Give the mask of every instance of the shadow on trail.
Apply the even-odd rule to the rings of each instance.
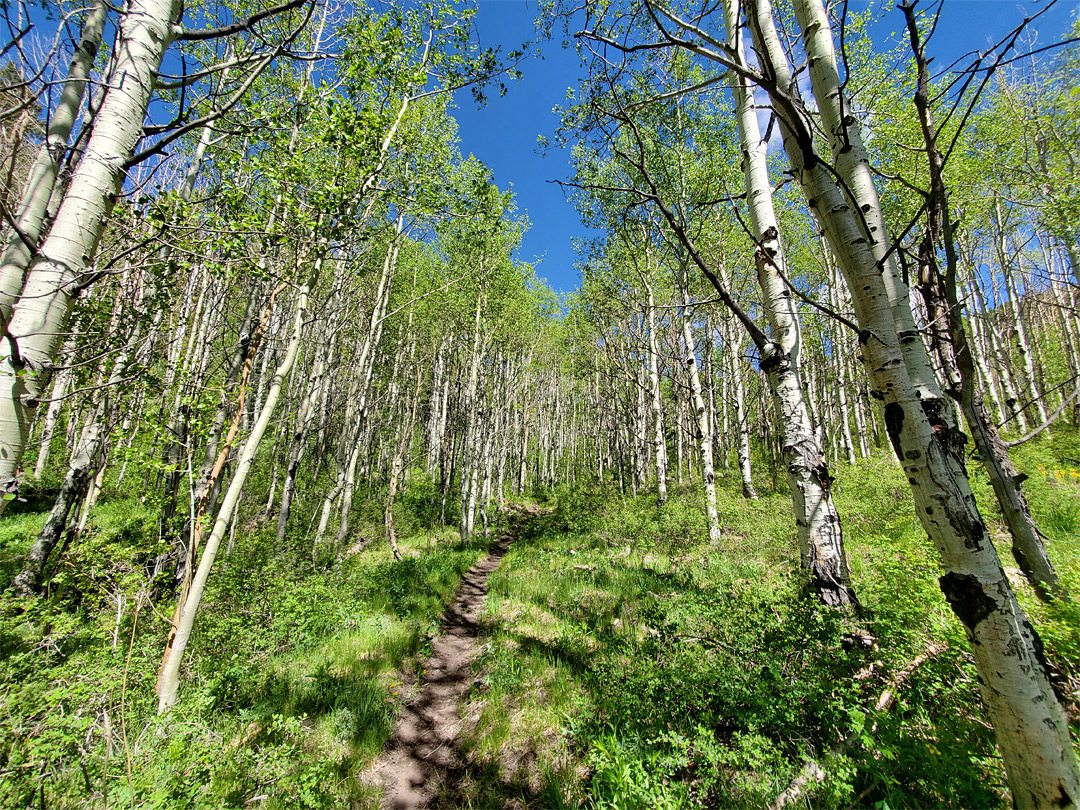
[[[523,509],[523,516],[512,517],[509,530],[492,547],[489,554],[465,574],[454,600],[446,612],[439,635],[433,643],[431,656],[425,661],[419,696],[402,709],[386,749],[376,765],[385,789],[384,807],[394,810],[435,807],[457,807],[453,798],[468,779],[491,780],[492,774],[474,772],[461,755],[458,739],[463,725],[460,715],[461,698],[475,681],[471,669],[479,633],[478,620],[486,598],[488,577],[496,570],[510,547],[536,510]],[[520,795],[520,787],[507,786],[508,793]]]

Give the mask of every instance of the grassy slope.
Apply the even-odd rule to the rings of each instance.
[[[884,457],[837,470],[836,492],[857,590],[865,608],[862,624],[879,639],[873,651],[845,643],[853,626],[800,598],[793,575],[797,560],[787,495],[775,492],[752,504],[741,499],[735,480],[722,482],[720,507],[726,532],[718,546],[707,545],[696,494],[682,492],[660,510],[649,496],[569,493],[559,497],[555,512],[519,541],[492,581],[482,675],[468,710],[476,722],[467,741],[477,776],[470,797],[475,806],[490,806],[512,797],[530,806],[660,807],[762,806],[786,786],[806,755],[822,756],[841,738],[858,731],[858,743],[843,756],[827,755],[827,778],[811,799],[814,807],[1008,806],[1004,777],[978,698],[976,678],[962,631],[937,588],[935,552],[912,516],[908,488],[896,464]],[[1075,437],[1017,451],[1019,466],[1033,477],[1027,488],[1060,572],[1074,594],[1080,593],[1080,481]],[[1039,628],[1075,719],[1080,667],[1080,635],[1075,607],[1042,605],[1024,584],[1019,595]],[[876,717],[871,710],[889,678],[937,639],[949,648],[914,671],[893,710]],[[989,486],[979,482],[977,495],[989,517]]]
[[[981,711],[963,637],[937,590],[935,556],[912,518],[903,478],[887,458],[838,471],[837,493],[866,625],[880,638],[877,651],[845,648],[845,622],[811,607],[796,591],[794,536],[786,494],[776,493],[747,504],[733,481],[721,482],[721,509],[727,533],[715,548],[705,543],[698,495],[683,491],[659,511],[651,498],[582,492],[559,494],[552,513],[531,523],[491,582],[480,678],[467,706],[470,765],[459,786],[474,805],[646,807],[762,804],[783,787],[806,754],[818,754],[855,728],[864,732],[858,749],[827,762],[829,778],[812,800],[815,806],[1004,805],[1003,779]],[[146,565],[160,551],[152,515],[135,499],[103,501],[83,538],[64,557],[45,596],[25,606],[0,603],[0,806],[95,807],[372,807],[378,803],[370,769],[448,597],[483,548],[421,531],[430,494],[421,482],[400,499],[406,548],[421,556],[394,564],[381,541],[337,564],[327,549],[274,548],[271,526],[244,525],[230,557],[221,556],[201,611],[178,709],[162,721],[154,716],[153,682],[163,643],[163,616],[136,596],[147,588]],[[1075,594],[1080,592],[1080,496],[1076,440],[1021,449],[1018,458],[1059,568]],[[1021,591],[1075,704],[1080,660],[1076,610],[1042,605]],[[44,519],[45,502],[0,519],[0,584],[6,584]],[[887,678],[933,639],[947,639],[950,650],[919,668],[904,687],[899,706],[883,717],[866,717]],[[376,509],[357,524],[364,536],[377,536]],[[874,662],[874,672],[859,682],[852,675]]]
[[[178,707],[163,719],[155,717],[154,683],[164,640],[166,601],[154,608],[136,596],[149,585],[144,568],[158,550],[151,518],[134,499],[102,503],[82,540],[65,556],[45,597],[17,606],[6,600],[0,614],[0,806],[189,808],[332,808],[377,806],[378,791],[369,768],[389,735],[397,704],[409,696],[405,682],[416,667],[461,576],[484,551],[484,543],[459,544],[450,533],[415,532],[402,543],[408,559],[396,564],[382,540],[344,561],[308,548],[275,549],[271,526],[248,525],[238,532],[233,554],[220,556],[199,614]],[[5,516],[0,524],[0,570],[7,585],[23,552],[44,521],[43,512]]]

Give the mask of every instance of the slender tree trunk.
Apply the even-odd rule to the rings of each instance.
[[[767,143],[761,136],[752,84],[732,73],[742,147],[749,212],[756,245],[755,262],[764,304],[775,339],[768,347],[762,348],[761,368],[769,380],[777,421],[783,437],[782,450],[798,534],[801,568],[821,600],[831,606],[848,606],[857,604],[850,580],[839,515],[831,498],[831,478],[806,397],[800,371],[801,329],[791,290],[786,282],[786,264],[768,176]],[[735,42],[740,60],[745,60],[738,18],[738,4],[729,0],[724,7],[729,40]],[[847,419],[846,399],[840,399],[851,462],[855,459]]]
[[[748,499],[755,500],[759,497],[753,482],[750,452],[749,429],[749,422],[746,405],[746,395],[742,371],[741,346],[734,341],[728,359],[735,407],[734,411],[735,427],[738,435],[737,460],[742,486],[743,495]]]
[[[1028,418],[1039,424],[1046,422],[1046,412],[1041,396],[1036,387],[1036,374],[1029,335],[1029,329],[1016,284],[1013,263],[1008,253],[1008,245],[1004,222],[1001,211],[1000,200],[995,199],[996,223],[999,231],[996,246],[1011,310],[1010,324],[1020,362],[1020,375],[1023,386],[1023,395],[1027,401],[1026,409]]]
[[[981,317],[990,355],[996,363],[996,369],[1003,393],[1007,410],[1002,411],[1003,427],[1015,418],[1018,429],[1023,433],[1028,430],[1028,422],[1017,391],[1010,366],[1010,359],[1000,332],[994,320],[994,313],[989,310],[978,277],[972,277],[971,289],[974,294],[979,314],[972,317]]]
[[[143,123],[159,65],[172,37],[172,23],[176,9],[174,0],[131,0],[121,21],[115,68],[109,78],[110,92],[105,96],[94,130],[45,242],[30,266],[22,294],[14,306],[8,328],[9,339],[0,344],[0,486],[9,486],[17,475],[32,415],[48,378],[47,371],[67,322],[75,287],[83,271],[92,258],[125,175],[125,165],[143,132]]]
[[[689,271],[687,267],[681,267],[680,286],[682,299],[681,316],[682,337],[685,351],[685,364],[690,384],[692,403],[696,420],[697,436],[701,455],[702,477],[704,483],[706,512],[710,541],[716,543],[720,538],[720,531],[712,454],[712,438],[710,425],[704,402],[697,364],[695,343],[691,324],[689,288]]]
[[[482,350],[481,317],[482,306],[484,295],[477,295],[470,355],[469,375],[462,405],[464,420],[464,433],[462,449],[459,487],[460,509],[459,532],[461,541],[467,540],[472,534],[473,516],[470,494],[475,483],[477,434],[479,430],[478,384]]]
[[[339,545],[347,538],[355,484],[355,476],[363,441],[363,421],[366,416],[369,392],[377,350],[383,330],[399,248],[400,232],[388,247],[375,297],[367,331],[357,369],[359,383],[355,416],[352,427],[350,451],[342,473],[342,497],[340,518],[336,541]]]
[[[652,285],[647,281],[650,270],[648,246],[645,250],[645,273],[640,276],[647,293],[647,334],[648,369],[653,427],[652,436],[657,479],[657,503],[661,505],[667,501],[667,452],[663,428],[663,418],[660,381],[658,365],[659,348],[658,344],[655,303]]]
[[[920,286],[931,321],[931,340],[936,347],[951,397],[959,403],[1013,539],[1012,552],[1020,568],[1043,598],[1067,598],[1034,521],[1020,486],[1022,479],[1017,473],[976,389],[976,375],[972,349],[963,324],[957,286],[958,260],[944,177],[945,160],[939,149],[930,103],[930,83],[928,65],[924,54],[913,7],[906,2],[902,5],[918,67],[918,83],[914,100],[919,116],[930,170],[931,192],[928,201],[927,233],[920,250]],[[944,279],[940,271],[937,258],[939,246],[944,248],[946,263]],[[1015,287],[1010,287],[1010,295],[1015,295]]]
[[[308,383],[308,389],[298,409],[295,426],[290,444],[282,491],[277,523],[276,540],[279,546],[283,543],[296,486],[299,466],[303,458],[324,384],[330,345],[329,337],[324,334],[316,347],[316,356]],[[337,327],[332,317],[326,331],[331,332]]]
[[[59,102],[50,115],[45,139],[30,170],[8,239],[0,259],[0,324],[6,324],[22,290],[25,274],[31,262],[32,250],[23,237],[36,246],[42,235],[49,203],[56,186],[71,134],[100,44],[109,9],[105,0],[93,0],[85,20],[80,40],[75,49]]]
[[[64,398],[72,379],[72,374],[70,370],[65,368],[56,377],[51,389],[49,405],[47,410],[40,437],[40,446],[34,473],[35,480],[40,481],[45,472],[50,454],[56,425],[64,403]]]
[[[163,713],[175,703],[179,686],[180,667],[194,626],[194,620],[221,542],[228,528],[262,438],[276,408],[283,384],[294,364],[300,347],[303,324],[310,292],[317,278],[313,273],[299,291],[292,333],[282,361],[276,371],[260,413],[238,457],[236,470],[217,513],[213,528],[206,541],[191,588],[182,610],[172,645],[158,681],[158,714]]]
[[[45,524],[29,553],[23,568],[13,581],[11,587],[16,594],[25,597],[40,590],[42,575],[52,552],[60,540],[68,523],[68,516],[84,496],[96,463],[96,455],[100,448],[100,436],[104,425],[96,413],[83,431],[73,460]]]
[[[405,458],[412,436],[420,396],[422,379],[422,366],[417,362],[416,366],[416,378],[408,421],[399,441],[391,467],[388,489],[387,505],[385,511],[385,520],[387,537],[395,559],[401,560],[402,556],[397,541],[393,523],[393,505],[400,478],[405,462]]]

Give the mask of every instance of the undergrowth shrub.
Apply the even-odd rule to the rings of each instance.
[[[472,698],[483,709],[470,749],[486,761],[498,761],[503,751],[528,745],[557,777],[562,802],[598,807],[766,806],[790,783],[808,756],[820,762],[826,776],[812,785],[809,807],[1005,806],[1005,778],[981,704],[974,665],[963,631],[937,586],[941,563],[911,509],[909,488],[898,465],[883,453],[853,467],[845,466],[834,485],[861,611],[848,617],[816,605],[801,589],[790,497],[765,490],[757,502],[743,499],[733,478],[717,492],[723,528],[719,542],[707,539],[700,491],[673,489],[667,504],[657,507],[654,494],[623,495],[615,491],[562,493],[551,517],[536,519],[492,578],[486,626],[491,638],[480,661],[484,686]],[[1021,589],[1021,597],[1043,635],[1052,665],[1067,676],[1074,656],[1077,615],[1069,605],[1039,603]],[[946,645],[908,675],[887,711],[874,708],[891,678],[933,643]],[[1074,583],[1075,538],[1059,538],[1061,567]],[[528,730],[538,714],[565,745],[552,745]],[[539,705],[534,686],[555,680],[568,685]],[[976,475],[975,492],[989,520],[991,491]],[[1032,480],[1032,502],[1039,505],[1048,481]]]
[[[154,686],[165,640],[163,615],[172,612],[166,598],[151,606],[148,594],[168,591],[170,571],[163,582],[151,581],[152,561],[161,551],[154,509],[136,499],[102,500],[79,540],[57,558],[42,596],[15,604],[6,596],[0,603],[0,716],[0,806],[199,808],[323,808],[371,805],[376,789],[359,777],[386,742],[402,695],[391,684],[422,655],[461,576],[483,552],[483,539],[464,544],[402,533],[406,559],[395,562],[381,540],[352,557],[335,549],[322,566],[301,534],[277,545],[272,527],[256,519],[240,522],[234,543],[222,549],[203,600],[185,664],[179,704],[158,719]],[[14,512],[0,520],[0,588],[7,585],[45,518],[40,514]],[[402,525],[419,525],[409,514],[431,495],[425,490],[405,502]]]

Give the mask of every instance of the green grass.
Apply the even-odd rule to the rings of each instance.
[[[895,462],[881,454],[855,466],[837,465],[834,489],[862,614],[855,620],[818,608],[802,594],[789,496],[762,483],[760,501],[746,502],[732,474],[718,481],[722,537],[708,542],[700,492],[678,488],[660,509],[651,495],[623,496],[611,491],[562,490],[549,494],[548,512],[528,522],[490,584],[474,685],[463,706],[465,764],[444,799],[457,806],[644,808],[763,806],[785,787],[808,755],[821,761],[828,775],[807,800],[810,807],[1007,806],[1008,796],[963,633],[937,587],[938,557],[912,513],[909,490]],[[418,476],[398,501],[405,560],[394,562],[380,535],[378,495],[358,497],[354,537],[373,538],[363,552],[342,558],[331,542],[313,548],[300,532],[278,548],[269,525],[242,521],[232,553],[218,559],[185,664],[179,705],[162,719],[155,716],[154,682],[163,647],[167,600],[147,601],[162,585],[148,579],[148,566],[161,551],[152,506],[120,496],[101,501],[85,533],[52,568],[46,593],[24,604],[0,603],[0,805],[89,808],[376,807],[380,796],[371,765],[386,742],[399,705],[416,694],[417,671],[462,573],[484,553],[483,543],[459,544],[452,530],[431,531],[433,489]],[[1080,477],[1075,434],[1016,448],[1016,465],[1030,477],[1025,487],[1060,574],[1074,595],[1080,595]],[[1017,595],[1039,631],[1075,719],[1080,682],[1080,614],[1074,604],[1042,603],[1025,583]],[[48,498],[20,504],[0,519],[0,584],[8,582],[44,520]],[[949,647],[913,672],[892,711],[877,715],[871,710],[888,679],[935,640]],[[975,492],[1006,566],[1014,566],[989,487],[971,463]],[[874,649],[850,644],[852,631],[873,633]],[[857,743],[837,756],[829,749],[853,732]]]
[[[719,496],[724,533],[718,544],[708,544],[699,492],[679,491],[660,509],[649,494],[635,498],[614,493],[561,492],[551,515],[533,522],[492,578],[485,622],[488,638],[480,661],[481,680],[465,712],[475,723],[466,742],[472,767],[489,779],[470,796],[482,807],[513,794],[533,808],[558,805],[612,808],[762,806],[787,785],[809,755],[822,761],[828,776],[810,797],[810,807],[1007,806],[1003,771],[979,699],[975,672],[963,632],[937,587],[937,554],[914,517],[907,485],[893,459],[881,455],[853,467],[842,465],[834,488],[862,613],[856,621],[816,607],[801,594],[789,497],[783,491],[764,495],[758,502],[743,501],[736,480],[721,480]],[[1076,534],[1058,529],[1047,514],[1067,513],[1080,493],[1075,484],[1055,483],[1051,474],[1027,483],[1036,514],[1049,528],[1051,552],[1074,593],[1080,583]],[[1018,595],[1045,639],[1051,664],[1064,682],[1075,683],[1078,616],[1072,606],[1043,604],[1024,583]],[[892,710],[876,717],[872,710],[887,680],[935,640],[949,647],[913,672]],[[1061,449],[1044,445],[1023,449],[1017,456],[1025,472]],[[972,466],[977,496],[988,522],[998,521],[988,486]],[[870,631],[878,641],[870,651],[848,641],[853,630]],[[841,755],[828,753],[834,743],[855,732],[858,742]],[[1003,562],[1013,565],[1007,548],[1001,548]]]
[[[485,552],[482,539],[461,545],[450,531],[423,531],[404,509],[402,523],[413,531],[401,540],[406,559],[394,562],[384,541],[376,539],[362,552],[342,559],[328,543],[314,550],[295,537],[285,550],[275,547],[271,526],[245,525],[230,555],[221,552],[204,598],[186,661],[178,706],[158,719],[154,684],[163,649],[167,600],[152,606],[146,596],[155,590],[145,567],[159,551],[153,519],[135,498],[101,502],[84,534],[55,568],[44,595],[19,605],[6,598],[0,607],[0,806],[189,808],[328,808],[377,806],[379,792],[369,768],[387,740],[400,702],[408,698],[417,667],[462,574]],[[8,582],[45,517],[41,512],[5,516],[0,523],[0,567]],[[361,512],[356,536],[378,536]]]

